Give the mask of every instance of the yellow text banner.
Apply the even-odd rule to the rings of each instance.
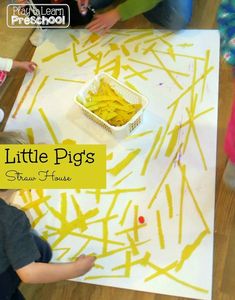
[[[42,188],[46,189],[94,188],[106,188],[106,145],[44,145],[46,144],[34,145],[18,144],[16,145],[0,145],[0,189],[19,189]]]

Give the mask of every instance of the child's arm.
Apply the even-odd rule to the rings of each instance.
[[[34,262],[27,265],[21,268],[16,270],[17,273],[21,280],[26,283],[46,283],[69,279],[84,275],[86,273],[94,266],[95,257],[91,256],[81,255],[75,262],[69,263],[62,263],[58,264],[48,263],[38,263]]]
[[[16,68],[20,68],[23,69],[28,72],[33,72],[37,66],[37,64],[33,62],[29,61],[18,61],[14,60],[12,65],[12,69]]]
[[[123,21],[127,20],[133,17],[141,14],[150,10],[158,4],[162,0],[143,0],[139,1],[133,0],[126,0],[119,5],[115,8],[108,11],[100,14],[96,14],[94,18],[86,27],[89,31],[94,32],[96,32],[102,34],[106,33],[111,27],[120,20]]]
[[[1,58],[0,56],[0,70],[8,72],[15,68],[20,68],[25,70],[28,72],[33,72],[37,66],[37,64],[33,62],[29,61],[19,61],[13,60],[9,58]]]

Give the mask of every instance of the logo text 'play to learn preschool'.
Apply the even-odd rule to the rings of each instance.
[[[44,145],[26,145],[18,144],[16,145],[0,145],[0,189],[11,189],[52,188],[56,189],[69,188],[106,188],[106,149],[105,145]]]
[[[52,4],[8,4],[7,7],[7,26],[11,28],[34,28],[38,27],[47,28],[65,28],[69,27],[70,13],[70,7],[66,4],[56,4],[56,6]]]

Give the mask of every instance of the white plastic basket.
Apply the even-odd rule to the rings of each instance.
[[[87,85],[82,88],[76,96],[75,101],[80,107],[85,115],[101,126],[106,130],[112,134],[116,138],[124,138],[127,136],[136,128],[142,123],[143,119],[143,114],[145,109],[148,104],[148,101],[146,97],[135,91],[126,86],[108,74],[106,73],[100,73],[94,77],[91,81],[87,83]],[[141,104],[142,106],[140,110],[125,124],[121,126],[113,126],[108,123],[92,112],[81,103],[85,103],[89,92],[96,93],[100,85],[101,78],[112,87],[118,95],[122,97],[128,102],[132,104]]]

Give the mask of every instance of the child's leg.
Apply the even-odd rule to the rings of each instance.
[[[0,299],[20,300],[24,300],[24,298],[18,289],[19,283],[20,285],[20,280],[17,274],[13,269],[12,267],[8,267],[8,269],[2,273],[0,275]]]
[[[151,10],[145,13],[144,14],[144,15],[150,22],[157,23],[169,29],[176,30],[182,29],[183,28],[190,22],[192,14],[192,1],[194,0],[166,0],[161,2],[157,5]]]
[[[52,256],[52,252],[50,246],[47,241],[46,241],[39,237],[35,231],[33,229],[32,232],[31,230],[32,234],[34,240],[41,255],[41,257],[35,262],[40,262],[47,263],[51,260]]]

